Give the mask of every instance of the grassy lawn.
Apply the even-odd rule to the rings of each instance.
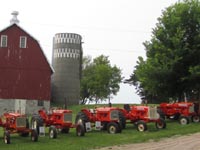
[[[174,121],[167,121],[167,128],[163,130],[158,130],[155,128],[155,124],[152,123],[147,125],[149,130],[145,132],[138,132],[132,124],[128,124],[126,129],[123,130],[121,134],[117,134],[113,135],[107,133],[107,131],[93,131],[88,133],[83,137],[77,137],[74,129],[71,129],[69,134],[59,134],[57,139],[49,139],[48,134],[44,137],[39,137],[38,142],[32,142],[29,137],[21,137],[17,135],[11,135],[11,144],[7,145],[3,143],[3,139],[0,143],[0,149],[5,150],[3,149],[10,150],[61,150],[65,149],[74,150],[85,150],[114,145],[120,145],[129,143],[133,143],[146,142],[150,140],[154,140],[156,141],[166,137],[170,137],[176,135],[183,135],[193,133],[200,132],[200,123],[193,123],[183,126],[181,126],[178,122]],[[74,115],[80,110],[80,106],[74,106],[68,109],[73,109]],[[0,135],[4,135],[2,129],[0,131]]]

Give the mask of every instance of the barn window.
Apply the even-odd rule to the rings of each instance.
[[[7,35],[1,35],[1,47],[7,47]]]
[[[20,36],[20,48],[26,48],[27,44],[27,37],[25,36]]]
[[[38,106],[44,106],[44,101],[42,100],[38,100]]]

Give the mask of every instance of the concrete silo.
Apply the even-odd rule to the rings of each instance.
[[[58,33],[54,35],[53,42],[52,64],[55,72],[52,76],[52,101],[56,103],[65,104],[66,101],[67,105],[77,104],[79,103],[80,95],[80,80],[81,72],[82,50],[82,41],[81,43],[82,38],[80,35],[72,33]]]

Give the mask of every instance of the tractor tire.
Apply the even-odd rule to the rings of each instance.
[[[120,110],[119,112],[119,119],[122,129],[125,129],[126,127],[126,119],[124,115]]]
[[[108,122],[107,129],[108,133],[113,134],[115,134],[119,132],[119,125],[118,124],[114,122],[110,122],[109,124]]]
[[[143,121],[138,121],[137,124],[137,130],[141,132],[143,132],[147,130],[147,126],[145,122]]]
[[[86,128],[85,124],[86,122],[90,122],[88,116],[83,112],[79,112],[76,116],[75,123],[76,125],[81,124],[84,126],[84,127],[86,133]]]
[[[5,145],[6,144],[10,144],[11,143],[10,139],[10,135],[9,131],[5,131],[3,136],[4,140]]]
[[[166,127],[166,123],[164,119],[160,118],[160,120],[155,123],[157,129],[165,129]]]
[[[68,127],[64,128],[61,130],[61,133],[69,133],[70,128],[66,128]]]
[[[173,118],[173,120],[177,120],[180,119],[180,114],[175,114]]]
[[[38,134],[36,130],[32,130],[31,133],[31,141],[36,142],[38,141]]]
[[[196,115],[194,117],[193,115],[191,119],[192,121],[192,122],[196,123],[200,122],[200,116]]]
[[[181,116],[179,120],[179,122],[182,126],[183,125],[189,124],[189,118],[185,116]]]
[[[161,110],[163,109],[157,108],[157,113],[159,114],[160,118],[164,119],[165,121],[165,113]]]
[[[39,127],[43,126],[44,122],[42,118],[41,119],[40,115],[33,115],[31,119],[31,129],[33,129],[37,131],[37,134],[39,134]]]
[[[117,133],[121,133],[123,128],[122,128],[121,124],[118,124],[118,129]]]
[[[58,138],[57,137],[57,131],[55,127],[56,126],[50,126],[49,129],[49,138],[54,139]]]
[[[28,137],[29,136],[29,132],[23,132],[25,133],[20,133],[20,136],[23,137]]]
[[[102,122],[102,126],[101,130],[105,130],[103,131],[107,130],[107,122]]]
[[[29,136],[29,132],[23,132],[18,134],[22,137],[28,137]],[[27,117],[26,120],[26,128],[29,129],[29,121]]]
[[[79,136],[84,136],[85,134],[85,129],[83,124],[78,124],[76,128],[76,135]]]

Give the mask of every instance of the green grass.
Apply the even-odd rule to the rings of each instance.
[[[0,149],[5,150],[3,149],[10,150],[64,150],[85,150],[98,148],[108,146],[115,145],[119,145],[131,143],[135,143],[146,142],[150,140],[158,141],[163,138],[170,137],[177,135],[182,135],[200,132],[200,123],[193,123],[183,126],[182,126],[175,121],[167,121],[167,128],[164,130],[157,130],[154,123],[147,124],[149,130],[145,132],[138,132],[132,124],[128,124],[126,129],[120,134],[108,134],[107,131],[93,131],[88,133],[83,137],[77,137],[74,129],[71,129],[69,134],[59,134],[57,139],[49,139],[48,134],[44,137],[39,137],[39,142],[32,142],[29,137],[21,137],[17,135],[11,135],[11,144],[7,145],[0,141]],[[68,109],[72,109],[75,115],[79,111],[81,106],[73,106]],[[0,135],[3,135],[3,131],[0,129]],[[95,106],[87,106],[92,108]]]

